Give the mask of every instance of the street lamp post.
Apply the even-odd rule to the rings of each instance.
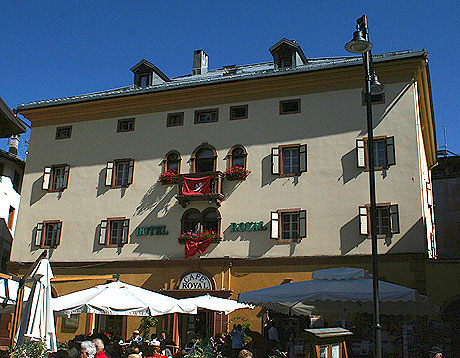
[[[374,145],[371,95],[382,93],[384,88],[378,81],[374,72],[371,51],[372,45],[369,40],[367,21],[366,15],[363,16],[357,20],[357,30],[354,34],[353,40],[345,45],[345,49],[350,52],[362,54],[365,71],[365,99],[367,110],[367,121],[368,137],[367,146],[369,173],[370,209],[369,211],[372,251],[373,287],[374,342],[374,357],[378,358],[382,358],[382,347],[380,319],[378,273],[378,253],[377,238],[376,215],[375,169],[374,156]]]

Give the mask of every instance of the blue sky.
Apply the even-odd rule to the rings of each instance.
[[[460,53],[460,1],[315,1],[218,1],[173,1],[120,1],[116,0],[106,1],[2,1],[0,5],[2,44],[0,59],[0,95],[11,108],[35,100],[63,97],[131,85],[133,78],[130,68],[143,58],[153,63],[171,78],[191,73],[193,50],[202,49],[208,53],[210,69],[233,64],[239,65],[272,61],[268,48],[283,37],[297,40],[307,57],[349,56],[343,45],[351,39],[358,18],[365,13],[368,17],[373,53],[379,53],[410,49],[420,50],[424,48],[428,51],[438,143],[444,145],[443,125],[447,131],[448,149],[460,154],[460,104],[456,86],[460,77],[459,57]],[[20,153],[24,158],[26,134],[21,138]],[[5,149],[8,141],[0,139],[0,148]]]

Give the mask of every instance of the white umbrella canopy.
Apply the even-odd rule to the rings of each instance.
[[[197,306],[189,303],[182,302],[176,299],[135,286],[124,283],[120,281],[116,281],[107,284],[95,286],[95,287],[72,293],[53,299],[52,305],[53,309],[57,314],[68,315],[78,313],[92,313],[109,315],[155,316],[172,313],[181,313],[196,314],[197,310]]]
[[[14,305],[16,304],[17,294],[19,282],[12,279],[0,278],[0,313],[10,313],[14,312]],[[25,286],[24,289],[24,301],[27,301],[31,290],[29,287]]]
[[[27,340],[42,340],[45,342],[47,349],[54,352],[57,351],[57,344],[53,311],[51,308],[51,287],[50,280],[54,277],[51,268],[50,264],[48,259],[41,259],[37,266],[30,275],[35,281],[22,311],[21,318],[19,324],[19,328],[15,338],[16,343],[20,344]]]
[[[372,312],[373,292],[372,276],[362,269],[350,268],[339,268],[314,271],[312,280],[285,284],[239,294],[238,301],[256,304],[268,308],[293,314],[328,313],[341,310],[360,312]],[[381,304],[381,313],[392,314],[416,314],[420,315],[431,314],[437,310],[436,306],[431,304],[426,296],[420,295],[413,289],[399,285],[379,280],[379,296]]]
[[[179,301],[193,304],[200,308],[201,308],[213,311],[224,312],[226,315],[238,309],[242,309],[246,308],[253,309],[252,305],[245,304],[234,300],[216,297],[215,297],[208,294],[200,296],[182,299]]]

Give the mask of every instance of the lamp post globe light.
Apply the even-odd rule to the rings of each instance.
[[[357,31],[354,32],[353,39],[345,45],[345,49],[352,53],[361,53],[365,70],[365,99],[367,111],[368,149],[369,180],[370,202],[370,226],[372,250],[373,290],[374,346],[374,357],[378,358],[382,358],[382,347],[379,304],[378,263],[377,229],[376,224],[376,203],[375,180],[374,144],[372,114],[372,95],[381,94],[386,89],[378,80],[373,68],[372,56],[371,51],[372,45],[369,40],[369,34],[366,15],[363,16],[357,20]]]

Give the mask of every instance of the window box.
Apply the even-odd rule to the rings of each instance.
[[[178,180],[178,175],[176,170],[170,170],[166,172],[161,174],[160,175],[158,181],[159,182],[164,185],[175,184],[177,184]]]
[[[212,242],[220,242],[222,239],[218,234],[211,230],[207,230],[205,231],[200,233],[190,232],[192,231],[186,232],[182,232],[179,237],[177,241],[181,244],[185,244],[188,241],[202,242],[203,241],[212,240]]]
[[[243,168],[239,166],[234,166],[230,168],[224,173],[226,176],[227,180],[232,181],[241,180],[245,180],[247,177],[251,172],[252,171]]]

